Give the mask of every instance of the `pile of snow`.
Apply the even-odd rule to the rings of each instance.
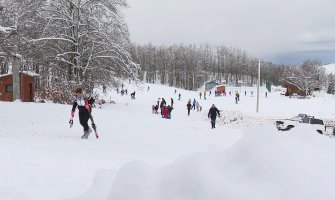
[[[120,169],[113,185],[109,200],[154,200],[159,199],[163,200],[176,199],[188,200],[201,199],[215,200],[220,199],[232,199],[237,200],[254,199],[291,200],[302,199],[306,200],[323,199],[333,199],[333,186],[335,182],[335,176],[333,172],[334,161],[335,141],[317,134],[311,129],[297,128],[289,134],[278,133],[273,126],[264,126],[244,130],[244,137],[231,148],[221,151],[208,151],[181,158],[169,165],[158,169],[153,169],[141,161],[132,161]]]

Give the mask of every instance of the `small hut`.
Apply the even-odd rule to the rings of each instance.
[[[218,85],[216,88],[215,94],[217,95],[215,96],[219,96],[227,94],[225,92],[225,85]]]
[[[30,72],[21,72],[19,73],[20,81],[20,97],[21,101],[26,102],[32,102],[34,101],[35,89],[35,78],[40,75]],[[8,73],[10,74],[6,74],[0,75],[0,101],[13,101],[13,73]]]
[[[205,90],[208,91],[215,87],[215,86],[220,85],[214,81],[210,81],[210,82],[205,83]]]
[[[284,95],[289,96],[290,96],[294,94],[300,95],[301,96],[305,96],[306,94],[305,92],[301,90],[296,86],[286,82],[285,84],[284,82],[284,86],[287,90],[286,89],[286,94]]]

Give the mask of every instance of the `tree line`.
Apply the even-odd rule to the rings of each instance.
[[[155,46],[151,44],[145,45],[133,45],[131,52],[134,61],[140,64],[141,68],[138,73],[141,80],[150,83],[159,83],[186,89],[191,90],[195,90],[203,85],[205,82],[213,80],[219,83],[234,85],[245,85],[250,86],[257,83],[258,75],[258,63],[259,59],[250,56],[244,51],[236,47],[214,46],[208,44],[202,45],[187,45]],[[280,84],[283,79],[280,75],[284,73],[285,66],[271,63],[272,62],[261,61],[261,82],[268,80],[275,84]]]
[[[185,44],[165,46],[167,45],[155,46],[149,43],[145,45],[134,44],[131,49],[132,59],[141,66],[138,74],[140,79],[149,83],[158,83],[190,90],[196,90],[201,87],[207,82],[213,80],[220,84],[225,84],[237,86],[252,86],[257,84],[258,80],[258,69],[260,61],[261,85],[268,81],[275,85],[280,85],[286,87],[296,87],[304,95],[310,95],[312,90],[328,89],[328,93],[334,93],[334,78],[332,74],[326,75],[325,70],[322,66],[321,62],[317,60],[306,60],[300,64],[292,65],[276,64],[266,61],[262,61],[257,58],[249,56],[246,52],[236,47],[216,46],[207,44],[203,45],[183,45]]]

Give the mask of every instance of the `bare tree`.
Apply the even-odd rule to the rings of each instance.
[[[141,66],[139,73],[141,79],[147,82],[155,82],[159,81],[161,84],[165,84],[190,90],[194,90],[203,86],[206,81],[217,80],[215,81],[226,80],[228,84],[238,84],[238,81],[243,81],[244,84],[253,84],[257,77],[258,59],[249,57],[245,51],[235,47],[228,48],[224,46],[216,47],[207,44],[198,46],[194,45],[181,45],[163,46],[157,47],[151,44],[146,45],[133,45],[132,55]],[[272,63],[264,62],[262,69],[262,80],[268,80],[279,85],[283,72],[283,66],[278,66]]]

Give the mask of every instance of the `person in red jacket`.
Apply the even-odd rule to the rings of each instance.
[[[171,118],[170,114],[170,110],[169,110],[168,106],[164,106],[162,109],[162,117],[165,118],[171,119],[169,118]]]
[[[71,112],[72,119],[74,117],[75,111],[78,106],[79,114],[79,120],[81,125],[83,126],[84,132],[83,136],[80,138],[84,139],[88,139],[89,134],[92,132],[92,129],[89,127],[88,122],[89,119],[91,114],[91,107],[89,103],[89,101],[90,97],[86,97],[88,96],[84,94],[82,88],[77,88],[75,92],[76,99],[74,100]]]

